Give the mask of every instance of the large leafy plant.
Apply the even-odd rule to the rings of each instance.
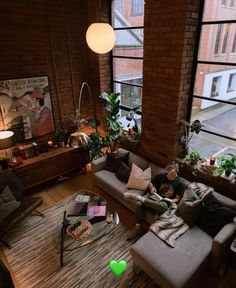
[[[121,94],[119,93],[111,93],[103,92],[100,96],[100,98],[104,100],[105,102],[104,108],[106,112],[105,121],[105,127],[107,134],[107,141],[110,142],[114,141],[118,141],[122,131],[122,125],[120,121],[119,120],[120,114],[119,116],[120,106],[120,101],[119,99]]]
[[[183,150],[180,153],[180,157],[183,158],[188,154],[190,140],[191,140],[194,134],[199,134],[203,125],[199,120],[195,120],[191,123],[182,120],[181,119],[180,124],[184,126],[183,134],[181,137],[181,142],[183,146]]]

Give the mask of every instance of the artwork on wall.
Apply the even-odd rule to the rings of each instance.
[[[44,135],[54,132],[54,125],[53,120],[51,100],[48,77],[46,76],[38,76],[40,77],[35,77],[16,79],[0,80],[0,130],[10,130],[14,132],[14,141],[16,144],[25,140]]]

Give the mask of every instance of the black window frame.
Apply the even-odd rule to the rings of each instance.
[[[193,75],[191,83],[190,92],[190,97],[189,106],[187,112],[187,121],[191,121],[191,115],[193,103],[194,99],[198,99],[211,101],[219,103],[228,104],[236,106],[235,102],[225,100],[217,99],[217,97],[208,97],[194,94],[194,89],[195,83],[198,64],[215,65],[228,66],[232,66],[236,67],[236,63],[234,62],[225,62],[201,60],[198,59],[198,52],[200,48],[200,43],[202,28],[206,25],[232,24],[236,24],[236,19],[234,20],[215,20],[207,21],[203,20],[204,12],[204,8],[205,0],[201,0],[200,5],[198,25],[197,30],[195,50],[194,52],[193,71],[192,75]],[[231,140],[236,142],[236,138],[221,134],[202,128],[200,130],[211,135],[213,135],[224,138],[225,139]]]
[[[111,63],[112,79],[112,83],[113,91],[115,91],[115,86],[116,84],[127,85],[133,87],[138,87],[142,89],[143,89],[143,84],[136,84],[123,81],[119,81],[114,79],[114,72],[113,74],[114,68],[114,59],[125,59],[142,60],[143,62],[143,55],[142,57],[132,56],[124,56],[114,55],[112,51],[111,56]],[[144,24],[141,26],[136,26],[118,27],[113,27],[114,31],[129,30],[143,29],[144,32]],[[123,110],[128,112],[134,109],[121,104],[120,106],[120,110]],[[140,110],[139,110],[135,112],[137,113],[135,114],[142,115],[142,111]],[[113,11],[112,10],[113,1],[111,1],[111,20]],[[143,50],[144,48],[144,43],[143,45]]]

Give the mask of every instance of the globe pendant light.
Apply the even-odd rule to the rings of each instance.
[[[116,38],[115,33],[111,25],[107,23],[103,23],[100,21],[101,22],[94,23],[90,25],[86,33],[86,40],[88,45],[91,50],[99,54],[104,54],[110,51],[111,51],[115,44]],[[101,4],[100,0],[99,0],[100,20],[101,18]]]
[[[89,27],[86,33],[86,40],[88,45],[91,50],[99,54],[104,54],[110,51],[111,51],[115,44],[116,36],[115,38],[115,33],[111,25],[107,23],[94,23],[89,26]]]

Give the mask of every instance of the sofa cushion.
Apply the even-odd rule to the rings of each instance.
[[[118,170],[115,175],[116,175],[117,178],[121,181],[127,183],[129,179],[131,170],[131,168],[124,163],[122,161]]]
[[[151,167],[151,179],[154,179],[157,175],[162,174],[166,172],[165,169],[157,165],[150,163],[148,163],[148,167]]]
[[[4,188],[4,187],[8,186],[10,189],[16,200],[21,200],[23,194],[22,193],[24,189],[24,185],[14,173],[10,171],[3,171],[0,176],[0,187]]]
[[[133,162],[129,179],[127,184],[127,188],[141,190],[141,191],[145,191],[150,183],[151,179],[151,168],[149,167],[143,171],[142,169],[135,164]]]
[[[162,287],[173,287],[178,288],[186,287],[191,282],[192,278],[206,263],[211,250],[212,238],[197,227],[195,225],[194,227],[185,232],[181,237],[176,240],[175,248],[170,247],[157,237],[154,233],[150,231],[147,233],[134,244],[131,249],[131,253],[134,261],[139,266]]]
[[[148,167],[148,161],[143,158],[140,156],[131,152],[130,151],[129,160],[129,165],[131,168],[133,163],[139,167],[144,170]]]
[[[117,178],[113,172],[106,170],[101,170],[93,175],[95,183],[109,194],[119,201],[123,198],[123,193],[128,190],[127,189],[126,184],[118,179]]]
[[[12,213],[14,211],[20,206],[20,202],[16,200],[13,194],[8,186],[5,186],[0,192],[0,220],[2,220]]]
[[[128,165],[129,157],[129,152],[115,151],[116,152],[108,153],[107,155],[106,164],[104,168],[106,170],[112,171],[113,172],[117,172],[120,166],[121,162],[126,163],[124,164]]]

